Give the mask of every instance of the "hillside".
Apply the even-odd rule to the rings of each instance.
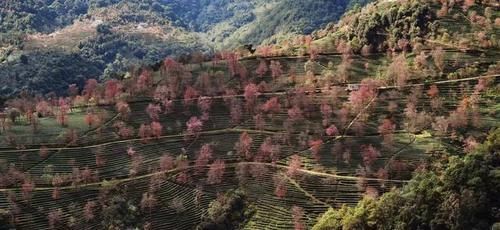
[[[292,229],[493,229],[500,224],[499,199],[500,173],[500,48],[494,39],[498,32],[498,7],[486,1],[454,3],[416,0],[380,1],[349,12],[335,25],[330,25],[312,34],[259,47],[255,54],[242,57],[239,51],[218,52],[209,60],[196,53],[190,58],[166,58],[153,65],[138,66],[129,70],[123,79],[109,79],[101,83],[94,79],[85,80],[83,87],[70,86],[67,94],[39,96],[24,92],[6,102],[8,109],[0,117],[0,227],[24,229]],[[126,26],[98,27],[103,36],[110,36]],[[175,30],[182,26],[196,30],[196,26],[179,22],[169,24]],[[469,42],[447,38],[458,33]],[[462,14],[469,15],[470,23],[463,23]],[[104,11],[95,13],[116,18]],[[54,44],[61,44],[54,35]],[[69,76],[81,74],[68,71]]]
[[[348,8],[365,1],[332,1],[320,0],[296,1],[282,0],[266,1],[258,0],[246,1],[222,0],[200,1],[196,0],[182,1],[161,1],[151,0],[145,1],[129,0],[125,1],[107,0],[62,1],[44,0],[42,1],[1,1],[0,6],[0,48],[0,84],[0,96],[12,96],[24,89],[44,94],[53,91],[64,94],[66,85],[74,83],[81,87],[86,79],[93,77],[101,80],[119,76],[135,66],[152,65],[167,56],[182,56],[196,51],[211,55],[216,50],[234,48],[248,44],[258,45],[264,42],[271,42],[297,34],[308,33],[338,19]],[[76,76],[67,73],[79,72]]]

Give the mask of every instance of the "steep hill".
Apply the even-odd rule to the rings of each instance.
[[[68,96],[49,95],[40,97],[24,93],[8,101],[9,109],[0,118],[0,227],[24,229],[283,229],[349,229],[496,229],[500,223],[499,201],[500,177],[500,77],[499,48],[493,40],[499,16],[494,10],[489,17],[490,2],[405,0],[401,1],[383,1],[351,12],[339,23],[312,37],[299,37],[296,42],[288,43],[289,52],[302,55],[278,56],[287,42],[256,51],[259,56],[239,57],[237,52],[223,52],[210,61],[164,59],[157,65],[131,69],[124,79],[103,81],[87,80],[83,92],[73,88]],[[461,31],[469,43],[441,40],[445,34]],[[471,23],[461,23],[460,12],[470,16]],[[99,33],[114,31],[117,27],[99,27]],[[413,19],[423,16],[425,20],[415,25]],[[347,24],[353,15],[363,17]],[[448,15],[439,14],[444,4]],[[380,20],[364,21],[364,17]]]
[[[297,34],[308,33],[338,19],[348,8],[367,1],[342,1],[312,0],[302,1],[280,0],[269,1],[257,0],[248,1],[230,0],[212,0],[208,1],[188,0],[171,0],[167,1],[151,0],[144,1],[132,0],[121,1],[115,0],[72,0],[12,1],[0,1],[0,76],[0,96],[11,96],[24,89],[42,93],[53,91],[63,93],[66,86],[73,83],[82,86],[84,80],[92,77],[102,79],[119,75],[135,65],[150,65],[170,55],[178,56],[197,51],[210,54],[217,49],[233,48],[246,44],[258,45],[264,42],[271,42]],[[78,76],[69,76],[68,72],[78,72]]]

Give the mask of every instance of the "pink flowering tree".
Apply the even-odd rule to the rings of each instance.
[[[162,136],[163,128],[162,124],[158,122],[155,121],[150,124],[151,130],[151,132],[152,136],[158,139],[159,138]]]
[[[209,97],[200,97],[198,100],[198,107],[199,109],[202,113],[201,120],[204,121],[208,121],[209,119],[209,114],[212,104],[212,99]]]
[[[225,163],[223,160],[219,159],[216,159],[210,166],[207,175],[208,176],[207,181],[210,184],[219,184],[222,182],[225,170]]]
[[[256,72],[257,75],[262,78],[268,71],[268,68],[265,60],[261,60],[257,69]]]
[[[271,61],[270,67],[272,74],[273,79],[274,81],[283,74],[282,66],[280,62],[278,61]]]
[[[261,110],[265,113],[267,113],[271,118],[273,114],[276,114],[280,112],[281,110],[281,108],[278,97],[273,97],[267,101],[261,106]]]
[[[319,162],[321,158],[320,152],[323,144],[323,142],[321,139],[317,139],[315,140],[310,140],[308,144],[312,154],[316,161],[316,162],[320,163]]]
[[[250,111],[254,111],[254,107],[258,96],[259,95],[258,88],[255,84],[251,83],[250,83],[246,85],[244,89],[244,97],[246,102],[247,110]]]
[[[163,171],[167,171],[173,169],[175,165],[174,158],[168,154],[164,154],[161,158],[160,156],[160,170]]]
[[[194,136],[198,136],[199,132],[201,132],[203,127],[203,122],[198,118],[193,116],[186,122],[187,130],[186,134],[189,136],[193,137]]]
[[[243,110],[242,108],[241,101],[239,100],[235,100],[231,103],[230,112],[231,123],[235,125],[240,123],[242,119]]]
[[[294,205],[292,208],[292,217],[294,225],[294,230],[305,230],[306,228],[303,222],[304,211],[301,207]]]
[[[382,123],[378,126],[378,131],[383,138],[383,142],[384,146],[388,147],[392,146],[393,142],[393,136],[396,126],[391,119],[383,119]]]
[[[152,121],[158,121],[159,119],[159,115],[162,111],[161,106],[157,104],[154,104],[150,103],[146,109],[147,114],[148,114]]]
[[[295,154],[291,156],[290,159],[286,175],[292,178],[296,178],[300,173],[301,168],[302,170],[302,160],[300,156],[296,154]]]
[[[250,160],[252,156],[250,151],[253,140],[247,132],[245,132],[240,135],[239,142],[236,143],[234,148],[241,157],[245,159]]]
[[[184,102],[184,106],[191,106],[195,102],[199,95],[198,91],[192,87],[191,86],[187,86],[184,92],[183,101]]]
[[[371,145],[365,145],[363,146],[362,147],[362,153],[363,163],[365,167],[366,168],[370,168],[377,159],[377,158],[381,156],[380,152],[375,148]]]
[[[270,159],[274,164],[279,158],[280,148],[279,144],[275,144],[272,139],[271,137],[267,137],[261,145],[259,149],[259,156],[257,157],[261,157],[263,159]]]
[[[284,177],[279,175],[275,175],[274,178],[275,190],[274,192],[277,197],[281,199],[285,197],[287,193],[287,181]]]
[[[205,171],[205,167],[207,166],[209,162],[213,157],[213,155],[214,155],[212,146],[209,144],[204,144],[200,149],[197,156],[195,161],[196,173],[199,174]]]
[[[124,101],[118,101],[115,106],[116,111],[118,112],[121,118],[125,120],[128,119],[129,116],[131,112],[131,110],[128,103]]]

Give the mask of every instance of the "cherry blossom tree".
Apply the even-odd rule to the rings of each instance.
[[[261,145],[259,149],[259,154],[262,159],[269,159],[274,163],[278,160],[280,151],[280,147],[278,144],[274,144],[272,139],[271,137],[267,137]]]
[[[85,115],[84,120],[88,127],[90,129],[95,122],[96,119],[98,119],[96,115],[95,115],[91,112],[89,112]]]
[[[370,144],[371,145],[366,145],[362,146],[362,151],[363,163],[365,167],[366,168],[370,168],[377,159],[377,158],[381,156],[380,152]]]
[[[114,123],[113,127],[117,129],[117,131],[116,131],[119,136],[124,139],[132,137],[134,134],[134,130],[132,127],[128,127],[123,121],[119,121]],[[144,135],[145,136],[146,127],[143,127],[142,133],[138,136]]]
[[[93,151],[95,155],[95,163],[97,167],[103,167],[105,165],[106,161],[104,154],[104,151],[102,147],[98,147],[93,150]]]
[[[136,87],[138,92],[145,92],[149,88],[153,81],[151,71],[147,70],[143,70],[141,74],[139,76],[136,83]]]
[[[377,174],[375,174],[377,178],[381,180],[380,183],[381,183],[381,187],[384,188],[385,186],[385,181],[389,178],[389,174],[387,170],[385,168],[381,168],[375,173]]]
[[[157,138],[157,139],[161,137],[162,135],[163,125],[162,127],[161,123],[155,121],[153,122],[152,122],[150,126],[151,128],[151,133],[153,137]]]
[[[315,139],[317,140],[310,140],[309,143],[308,142],[312,154],[316,161],[317,162],[319,162],[321,157],[320,155],[320,151],[322,147],[323,143],[324,142],[320,139]]]
[[[240,123],[242,118],[243,109],[242,108],[241,101],[239,100],[234,100],[232,104],[231,103],[230,111],[231,123],[236,125]]]
[[[207,166],[209,162],[213,157],[213,150],[211,145],[209,144],[204,144],[200,149],[197,156],[195,161],[196,173],[199,174],[205,171],[205,167]]]
[[[303,219],[304,211],[301,207],[294,205],[292,208],[292,217],[294,225],[294,230],[305,230],[306,228],[302,220]]]
[[[244,97],[246,102],[247,110],[249,111],[253,111],[253,108],[256,102],[256,100],[259,94],[258,89],[256,85],[252,83],[250,83],[246,85],[244,89]]]
[[[111,101],[113,101],[119,94],[123,87],[121,83],[117,80],[116,79],[112,79],[105,82],[105,96],[106,100]]]
[[[208,175],[207,182],[210,184],[220,184],[222,181],[225,170],[225,163],[223,160],[219,159],[217,159],[210,165],[209,170],[207,174]]]
[[[395,130],[396,126],[391,119],[383,119],[382,123],[378,126],[378,131],[383,138],[383,142],[385,146],[391,146],[393,143],[393,134]]]
[[[139,136],[142,140],[144,142],[149,138],[152,136],[152,132],[151,127],[150,125],[142,124],[141,123],[138,134]]]
[[[93,201],[87,201],[84,206],[83,211],[83,216],[84,218],[87,222],[93,220],[95,217],[95,210],[97,207],[97,202]]]
[[[64,184],[64,179],[60,174],[56,174],[52,177],[52,181],[51,182],[54,187],[54,189],[52,193],[52,198],[56,200],[57,199],[59,199],[60,195],[60,191],[59,187]]]
[[[129,116],[131,112],[131,110],[128,103],[124,101],[118,101],[115,106],[116,111],[117,111],[122,119],[127,119]]]
[[[131,156],[131,163],[129,171],[129,175],[133,177],[137,175],[140,171],[144,160],[143,156],[140,154],[136,153]]]
[[[325,131],[325,133],[329,136],[335,136],[339,134],[339,132],[337,128],[334,124],[330,125]]]
[[[145,192],[144,194],[143,192],[142,198],[140,204],[140,206],[143,211],[146,210],[151,214],[152,210],[156,205],[157,207],[158,200],[153,193]]]
[[[302,168],[302,160],[300,156],[296,154],[295,154],[291,156],[290,159],[286,175],[292,178],[293,178],[297,177],[300,173],[300,171]]]
[[[159,121],[159,115],[162,111],[160,105],[156,104],[152,104],[150,103],[146,109],[147,114],[148,114],[152,121]]]
[[[50,229],[57,229],[59,224],[61,224],[63,214],[62,209],[58,208],[60,209],[53,210],[49,212],[47,217],[48,219],[49,230]]]
[[[98,83],[96,79],[88,79],[84,87],[83,94],[87,100],[91,98],[96,96],[96,90],[98,86]]]
[[[202,113],[201,120],[204,121],[208,121],[209,119],[209,114],[212,104],[212,99],[209,97],[200,97],[198,100],[198,107],[199,109]]]
[[[190,182],[191,180],[189,172],[187,170],[188,165],[189,167],[189,163],[185,155],[180,155],[182,156],[177,157],[176,162],[176,168],[181,172],[177,175],[176,180],[177,182],[183,184],[191,183]]]
[[[333,110],[331,105],[325,102],[323,102],[320,107],[320,111],[322,116],[322,122],[323,126],[327,126],[330,122],[332,114],[333,114]]]
[[[274,192],[277,197],[281,199],[285,197],[287,193],[287,182],[285,178],[281,176],[277,175],[275,177],[274,175],[275,190]]]
[[[273,97],[267,101],[261,106],[261,110],[265,113],[268,113],[271,117],[273,113],[274,114],[279,113],[281,110],[281,108],[278,97]]]
[[[184,104],[185,107],[189,106],[193,105],[193,104],[198,97],[199,95],[198,91],[192,87],[191,86],[187,86],[184,92],[183,100]]]
[[[70,106],[69,106],[64,98],[60,98],[58,102],[59,106],[59,110],[58,110],[56,118],[57,118],[57,122],[62,126],[67,126],[68,118],[68,113],[70,109]]]
[[[200,131],[201,133],[203,126],[203,122],[198,118],[193,116],[186,122],[187,130],[187,135],[190,136],[197,136]]]
[[[52,113],[52,111],[48,102],[44,100],[40,101],[36,104],[36,111],[40,114],[45,117],[51,115]]]
[[[357,113],[361,112],[366,105],[377,97],[377,92],[378,82],[375,81],[371,79],[364,79],[361,83],[359,89],[351,92],[349,96],[349,103],[350,103],[352,107],[354,112]]]
[[[400,87],[405,86],[410,74],[409,69],[409,67],[404,53],[395,57],[392,62],[389,66],[387,70],[387,78],[392,81],[395,85]]]
[[[272,74],[273,79],[275,80],[283,74],[282,66],[280,62],[278,61],[271,61],[270,66],[270,67]]]
[[[259,64],[258,69],[257,67],[256,73],[258,76],[262,78],[268,71],[268,68],[265,60],[263,59],[262,59]]]
[[[353,61],[352,58],[352,49],[348,43],[342,40],[338,43],[337,47],[337,51],[341,53],[342,55],[342,60],[340,64],[337,69],[338,74],[342,82],[347,82],[347,81],[349,77],[349,70],[351,67]]]
[[[168,154],[164,154],[161,158],[160,156],[160,170],[162,171],[166,171],[170,170],[174,168],[174,158],[172,157]]]
[[[245,159],[250,160],[252,156],[250,151],[253,140],[247,132],[243,132],[240,136],[239,140],[240,141],[235,144],[235,147],[234,147],[238,154]]]
[[[256,114],[254,117],[253,117],[255,125],[255,129],[259,130],[263,130],[265,126],[265,122],[264,115],[261,113]]]

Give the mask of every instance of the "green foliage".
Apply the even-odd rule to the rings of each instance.
[[[230,191],[214,200],[209,205],[205,219],[198,227],[198,229],[239,229],[243,226],[245,221],[249,219],[252,214],[252,208],[248,204],[246,200],[245,194],[240,190],[234,190]]]
[[[102,225],[107,229],[132,229],[136,228],[141,227],[139,216],[140,212],[138,207],[134,204],[132,200],[128,200],[123,195],[117,194],[113,195],[109,201],[107,201],[102,211]]]
[[[319,230],[324,229],[490,229],[493,224],[499,220],[500,214],[498,207],[500,200],[497,193],[500,189],[500,144],[500,129],[493,130],[487,140],[473,153],[462,157],[456,156],[450,157],[447,163],[447,167],[441,171],[426,171],[418,172],[410,182],[400,190],[394,190],[385,194],[376,200],[369,198],[364,199],[354,207],[343,207],[337,210],[331,209],[321,217],[313,229]]]

